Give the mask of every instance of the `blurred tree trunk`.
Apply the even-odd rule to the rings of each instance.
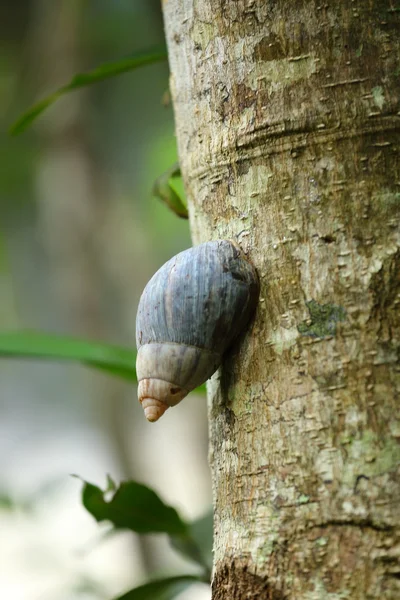
[[[400,336],[399,123],[399,11],[390,0],[344,1],[329,4],[302,0],[165,0],[163,4],[180,160],[189,201],[191,229],[195,243],[218,238],[236,238],[257,267],[262,286],[257,316],[249,334],[234,348],[209,386],[210,448],[215,510],[213,600],[266,599],[321,600],[329,598],[390,599],[400,598],[400,500],[398,479],[400,426],[398,405]]]

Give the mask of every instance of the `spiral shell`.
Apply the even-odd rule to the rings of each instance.
[[[176,405],[192,390],[206,381],[220,366],[224,353],[247,323],[256,306],[259,292],[258,278],[255,269],[245,257],[238,246],[229,240],[218,240],[205,243],[182,252],[171,259],[158,270],[146,286],[140,299],[136,323],[136,339],[138,350],[136,367],[139,384],[138,395],[147,419],[152,422],[158,420],[168,407]]]

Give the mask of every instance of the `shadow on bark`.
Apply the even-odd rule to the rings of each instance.
[[[287,600],[287,597],[279,590],[273,587],[265,578],[249,572],[248,567],[237,561],[231,561],[220,566],[216,571],[212,584],[212,600]]]

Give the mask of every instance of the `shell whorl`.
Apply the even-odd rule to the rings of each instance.
[[[143,397],[141,401],[141,404],[144,410],[144,414],[146,418],[149,422],[156,422],[164,413],[168,407],[167,403],[160,401],[153,398]]]
[[[140,299],[136,324],[136,338],[138,350],[137,363],[137,375],[139,383],[139,398],[149,421],[156,421],[168,407],[177,404],[192,390],[208,379],[220,365],[224,353],[233,340],[243,329],[255,307],[258,296],[258,280],[254,267],[248,262],[235,244],[227,240],[218,240],[200,245],[180,253],[163,265],[149,281]]]
[[[168,408],[177,404],[189,393],[189,391],[166,381],[152,377],[150,378],[140,379],[138,387],[138,398],[144,410],[144,413],[148,421],[154,422],[160,418]]]

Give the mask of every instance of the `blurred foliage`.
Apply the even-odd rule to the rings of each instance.
[[[195,542],[200,552],[200,564],[206,565],[211,573],[212,568],[213,554],[213,511],[212,508],[201,517],[189,523],[190,536]]]
[[[183,576],[178,576],[155,580],[133,589],[125,594],[115,599],[116,600],[170,600],[174,598],[192,584],[199,581],[199,578],[193,575],[181,575]]]
[[[0,510],[7,511],[12,510],[15,508],[16,504],[14,498],[11,497],[6,491],[2,492],[0,490]]]
[[[186,525],[175,509],[165,504],[153,490],[146,486],[133,481],[121,482],[119,487],[112,490],[109,483],[107,489],[103,491],[99,487],[84,481],[82,500],[84,506],[98,522],[105,520],[111,521],[116,529],[129,529],[138,533],[148,533],[161,532],[173,535],[186,535]],[[112,499],[106,500],[107,494],[112,494]]]
[[[139,67],[151,64],[162,60],[166,60],[167,54],[165,48],[157,48],[145,51],[111,62],[104,63],[87,73],[81,73],[74,75],[70,82],[37,103],[24,113],[12,126],[10,130],[11,134],[16,135],[23,132],[45,110],[53,104],[62,96],[78,89],[133,70]]]
[[[76,361],[131,381],[136,381],[136,372],[135,368],[136,352],[125,348],[98,342],[91,342],[79,339],[41,333],[17,331],[0,333],[0,357],[33,358],[39,359],[68,360]]]
[[[201,518],[191,523],[186,523],[179,515],[176,509],[165,504],[155,491],[147,486],[134,481],[122,482],[118,488],[109,476],[105,491],[92,484],[84,481],[82,493],[82,501],[84,506],[93,517],[99,522],[106,520],[110,521],[116,530],[121,529],[127,529],[140,534],[147,533],[164,533],[169,535],[172,546],[187,558],[197,563],[203,571],[199,576],[185,575],[154,581],[134,589],[118,599],[132,600],[160,598],[164,599],[172,598],[193,582],[198,581],[209,583],[211,576],[212,552],[212,513],[208,513]],[[182,588],[180,584],[186,584]]]
[[[0,106],[4,131],[34,98],[54,89],[59,89],[37,103],[16,122],[13,132],[17,134],[31,124],[41,112],[62,96],[66,96],[20,138],[3,138],[0,142],[3,158],[0,195],[1,209],[0,266],[4,271],[4,289],[10,288],[18,300],[15,320],[18,328],[33,323],[34,329],[59,327],[62,310],[52,304],[53,297],[46,292],[54,286],[50,273],[48,251],[40,224],[43,217],[43,168],[48,160],[73,138],[93,169],[92,179],[104,187],[106,200],[97,198],[88,205],[91,219],[103,200],[110,208],[108,218],[126,204],[132,243],[127,252],[126,266],[121,267],[122,279],[132,275],[135,280],[163,258],[190,245],[188,225],[151,198],[152,181],[177,159],[171,107],[165,107],[162,100],[169,83],[165,52],[159,0],[114,0],[88,0],[84,3],[64,1],[57,3],[26,0],[23,11],[18,3],[4,3],[0,9],[0,29],[4,43],[0,67]],[[134,531],[158,531],[167,533],[172,546],[200,567],[201,575],[184,575],[151,581],[121,596],[119,600],[168,600],[196,581],[210,581],[212,530],[212,514],[193,522],[184,522],[175,509],[166,505],[152,489],[132,481],[116,486],[110,479],[106,491],[84,482],[84,504],[97,520],[109,519],[115,529],[124,527]],[[131,381],[135,380],[135,352],[127,348],[70,337],[26,331],[0,332],[0,357],[76,361]],[[183,215],[186,211],[182,179],[174,171],[166,180],[167,191]],[[0,507],[5,511],[33,507],[35,498],[20,504],[5,489],[0,498]],[[151,69],[140,69],[131,77],[113,78],[117,74],[157,62]],[[67,331],[82,331],[71,320],[60,325]],[[65,93],[91,85],[87,92],[70,97]],[[128,328],[125,321],[121,330],[109,330],[117,340]],[[66,31],[68,43],[59,45],[53,40]],[[111,56],[125,56],[127,51],[134,53],[126,59],[108,62]],[[64,13],[70,10],[75,13],[72,29]],[[101,64],[97,69],[73,76],[93,64]],[[10,314],[5,312],[3,329],[10,328]],[[112,305],[110,321],[114,323],[119,309]],[[55,260],[55,270],[71,267]],[[90,255],[90,241],[83,239],[83,244]],[[29,392],[25,398],[18,397],[19,402],[30,402]],[[56,232],[63,227],[63,222],[57,221]],[[153,251],[153,258],[148,259],[148,247]],[[54,33],[46,26],[56,23]],[[154,47],[150,54],[140,49]],[[140,249],[139,259],[131,254]],[[136,300],[130,294],[129,301],[134,305]],[[100,285],[93,293],[103,293]],[[53,57],[51,46],[57,50]],[[90,335],[83,329],[82,336]]]

